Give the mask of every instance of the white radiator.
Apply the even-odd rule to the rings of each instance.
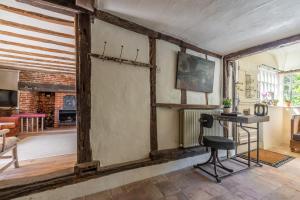
[[[186,109],[180,111],[180,136],[179,140],[180,142],[180,146],[185,148],[189,147],[199,146],[198,139],[200,132],[200,124],[199,120],[201,116],[201,114],[205,113],[208,114],[216,114],[221,112],[218,110],[190,110]],[[211,128],[204,128],[204,136],[223,136],[223,127],[217,122],[219,121],[214,121],[213,127]]]

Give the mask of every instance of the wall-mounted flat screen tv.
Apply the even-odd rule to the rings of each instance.
[[[182,89],[200,92],[210,93],[213,92],[214,74],[215,66],[215,62],[211,61],[196,56],[190,55],[179,51],[178,56],[177,69],[176,88],[178,89]]]
[[[18,92],[13,90],[8,90],[0,89],[0,107],[17,107],[18,97]]]

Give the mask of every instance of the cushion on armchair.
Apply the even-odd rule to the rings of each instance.
[[[298,133],[293,134],[293,140],[300,141],[300,132]]]
[[[17,136],[19,132],[19,118],[17,117],[0,117],[0,122],[11,122],[15,123],[15,126],[14,127],[8,126],[9,127],[3,126],[1,127],[2,129],[7,128],[10,130],[8,134],[6,136],[10,137],[11,136]]]

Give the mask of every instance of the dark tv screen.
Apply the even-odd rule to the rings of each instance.
[[[181,52],[179,52],[178,55],[177,71],[176,86],[177,89],[182,89],[200,92],[210,93],[213,92],[214,74],[215,66],[215,62]]]
[[[16,91],[10,90],[6,90],[0,89],[0,107],[17,107],[18,92]]]

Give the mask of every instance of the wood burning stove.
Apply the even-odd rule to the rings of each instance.
[[[59,125],[76,125],[76,97],[73,95],[68,95],[63,97],[63,109],[59,110]]]

